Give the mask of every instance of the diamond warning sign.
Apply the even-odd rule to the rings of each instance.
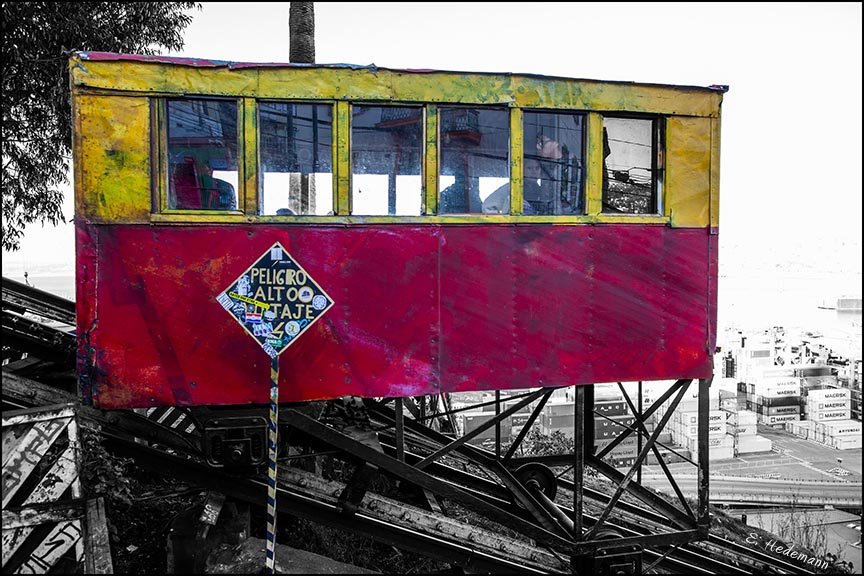
[[[274,359],[286,349],[333,305],[333,301],[321,287],[317,285],[298,262],[277,242],[224,291],[215,298],[262,347]]]

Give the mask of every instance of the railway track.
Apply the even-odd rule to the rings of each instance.
[[[546,523],[537,521],[536,500],[507,480],[511,473],[494,463],[495,454],[466,444],[442,458],[417,467],[442,447],[439,432],[431,433],[415,422],[407,426],[403,445],[396,441],[392,411],[382,403],[370,404],[369,430],[348,432],[290,409],[286,410],[281,436],[289,438],[305,453],[336,460],[353,473],[347,480],[327,479],[280,461],[277,504],[278,511],[361,535],[462,567],[465,571],[499,573],[571,573],[572,538],[568,533],[568,521],[574,521],[573,509],[565,504],[576,487],[562,475],[555,480],[556,506]],[[122,410],[107,412],[80,405],[79,416],[98,422],[109,445],[142,465],[207,490],[214,490],[257,507],[267,501],[267,476],[260,467],[253,472],[209,467],[201,453],[201,435],[193,413],[183,409]],[[3,400],[6,407],[23,408],[78,401],[75,392],[56,386],[56,375],[74,370],[74,355],[69,356],[69,332],[43,326],[34,316],[74,326],[74,304],[3,278],[4,349]],[[674,534],[678,527],[669,516],[649,508],[636,499],[619,500],[606,522],[621,538],[656,535],[659,542],[641,550],[642,572],[662,574],[812,574],[806,568],[710,534],[707,540],[662,544],[662,534]],[[369,490],[373,478],[379,476],[419,485],[425,498],[421,505]],[[584,503],[582,525],[588,531],[596,524],[611,495],[597,488],[583,487]]]

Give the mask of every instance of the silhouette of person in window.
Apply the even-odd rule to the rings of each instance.
[[[537,141],[537,155],[526,155],[524,160],[523,197],[523,215],[544,215],[553,213],[553,204],[555,189],[554,166],[549,166],[563,157],[560,143],[541,134]],[[488,214],[509,214],[510,208],[510,184],[506,183],[489,195],[483,203],[483,213]]]
[[[213,171],[209,164],[205,164],[205,174],[202,178],[203,189],[205,193],[205,198],[206,204],[204,208],[222,210],[236,210],[237,204],[236,197],[236,193],[233,185],[226,181],[213,176]]]
[[[472,186],[471,179],[467,177],[464,170],[456,170],[454,183],[442,190],[440,194],[441,202],[440,213],[480,213],[482,208],[482,202],[479,195],[479,190],[477,186]]]

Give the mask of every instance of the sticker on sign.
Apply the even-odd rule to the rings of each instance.
[[[254,262],[229,286],[216,296],[216,301],[260,344],[267,354],[274,358],[283,352],[304,333],[333,306],[334,302],[322,287],[317,284],[300,264],[277,242]]]

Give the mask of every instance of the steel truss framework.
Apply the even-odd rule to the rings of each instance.
[[[478,514],[515,531],[560,557],[570,557],[572,568],[578,572],[597,570],[598,557],[625,564],[641,572],[641,551],[647,547],[675,547],[708,537],[708,391],[710,379],[699,380],[698,460],[685,459],[697,468],[699,488],[696,510],[690,504],[658,451],[660,446],[672,450],[657,441],[693,380],[677,380],[647,409],[635,406],[623,385],[618,384],[636,421],[600,451],[592,454],[594,417],[606,417],[593,410],[593,386],[575,386],[574,453],[549,457],[514,456],[555,389],[543,388],[509,398],[507,408],[502,410],[501,394],[496,392],[495,415],[480,426],[460,437],[439,430],[453,430],[454,410],[426,412],[428,398],[365,400],[370,425],[331,426],[297,410],[284,410],[279,422],[290,442],[308,442],[329,454],[339,454],[358,464],[355,472],[339,496],[337,506],[348,515],[357,511],[376,471],[421,488],[433,510],[438,508],[437,500],[456,502]],[[611,520],[626,495],[650,509],[666,527],[660,532],[644,534],[629,532]],[[649,453],[654,453],[678,499],[675,505],[640,484],[642,467]],[[598,515],[587,513],[585,479],[589,467],[612,484],[611,495],[600,496],[604,502]],[[639,455],[625,473],[604,462],[602,458],[624,440],[636,436]],[[501,425],[507,418],[533,403],[533,410],[512,443],[505,449],[501,442]],[[469,442],[495,427],[495,450],[480,449]],[[671,398],[654,431],[649,433],[645,422]],[[555,502],[559,487],[572,491],[572,507]],[[552,467],[566,467],[564,472],[554,473]],[[562,477],[572,470],[572,482]],[[646,569],[663,560],[662,554]],[[471,468],[466,474],[459,466]],[[592,500],[599,496],[591,490]]]
[[[709,380],[699,380],[699,457],[690,461],[658,439],[692,380],[678,380],[652,405],[643,409],[641,384],[635,405],[622,385],[622,394],[635,420],[620,436],[594,455],[591,421],[606,417],[593,409],[593,386],[575,387],[574,452],[561,456],[518,456],[519,449],[553,392],[549,387],[502,400],[499,392],[494,396],[495,418],[461,439],[453,433],[456,413],[444,397],[365,400],[365,419],[333,424],[316,412],[316,405],[283,405],[277,509],[283,513],[369,537],[476,572],[531,573],[652,572],[655,567],[667,573],[714,574],[792,573],[811,574],[805,567],[709,534],[707,438]],[[230,420],[231,411],[215,411],[203,419],[184,408],[103,411],[77,404],[77,415],[99,425],[108,445],[145,467],[226,495],[235,502],[261,507],[266,500],[267,484],[259,469],[214,468],[206,463],[207,423]],[[6,340],[21,333],[18,324],[7,326],[4,322],[3,406],[17,409],[79,402],[78,396],[65,390],[72,364],[65,350],[63,331],[24,330],[25,338]],[[642,466],[649,452],[658,457],[661,447],[696,466],[700,488],[695,506],[685,497],[663,459],[657,458],[677,498],[670,502],[640,485]],[[3,278],[3,315],[22,319],[25,312],[68,324],[74,313],[73,304]],[[375,494],[375,479],[385,475],[422,490],[420,506]],[[635,435],[638,457],[624,473],[602,461],[616,446]],[[506,417],[527,406],[531,412],[509,447],[502,445],[500,427]],[[317,467],[329,458],[355,464],[349,482],[328,481]],[[454,502],[507,529],[494,532],[452,512]],[[496,441],[492,451],[474,447],[469,441],[494,427]],[[609,482],[602,491],[585,482],[590,468]],[[659,424],[650,435],[645,423],[669,400]],[[241,427],[249,423],[249,413],[260,416],[261,406],[239,411]]]

